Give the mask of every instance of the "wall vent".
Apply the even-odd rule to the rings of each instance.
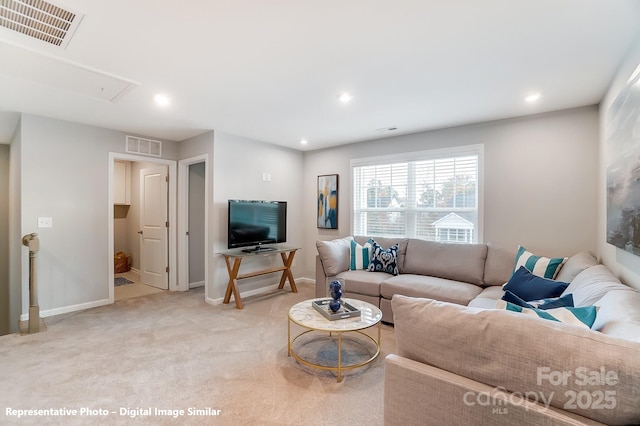
[[[83,16],[41,0],[0,0],[0,26],[66,49],[70,40],[81,21]]]
[[[126,136],[126,152],[151,156],[157,157],[161,157],[162,153],[162,141],[153,140],[131,136]]]

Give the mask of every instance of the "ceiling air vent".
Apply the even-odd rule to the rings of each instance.
[[[0,0],[0,26],[26,35],[60,47],[65,49],[82,18],[82,16],[41,0]]]
[[[126,152],[139,154],[157,157],[161,157],[162,153],[162,141],[153,140],[131,136],[126,136]]]

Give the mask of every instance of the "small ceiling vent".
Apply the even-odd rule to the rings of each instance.
[[[66,48],[83,16],[40,0],[0,0],[0,26],[26,35],[60,47]]]

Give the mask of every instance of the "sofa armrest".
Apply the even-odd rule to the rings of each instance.
[[[327,275],[326,275],[321,261],[320,256],[316,255],[316,270],[315,285],[316,293],[315,297],[319,298],[320,297],[327,297]]]
[[[432,425],[461,424],[488,424],[500,426],[523,425],[601,425],[601,423],[526,399],[519,395],[506,392],[500,388],[495,388],[422,363],[395,355],[388,355],[385,360],[384,409],[384,425],[406,425],[413,424]]]

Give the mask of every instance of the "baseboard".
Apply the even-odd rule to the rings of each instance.
[[[189,289],[191,289],[204,286],[205,285],[205,281],[203,280],[204,281],[192,282],[194,283],[189,283]]]
[[[80,304],[57,308],[45,310],[40,311],[40,317],[46,317],[69,313],[84,310],[101,306],[107,305],[112,303],[107,299],[102,300]],[[29,314],[21,314],[20,321],[25,321],[29,320]]]
[[[248,291],[240,293],[242,298],[261,294],[273,291],[278,289],[279,283],[271,285]],[[315,280],[310,279],[305,277],[295,278],[296,284],[311,285],[315,285]],[[207,296],[205,298],[205,302],[209,304],[214,305],[222,304],[224,300],[224,297],[218,298],[211,298]]]

